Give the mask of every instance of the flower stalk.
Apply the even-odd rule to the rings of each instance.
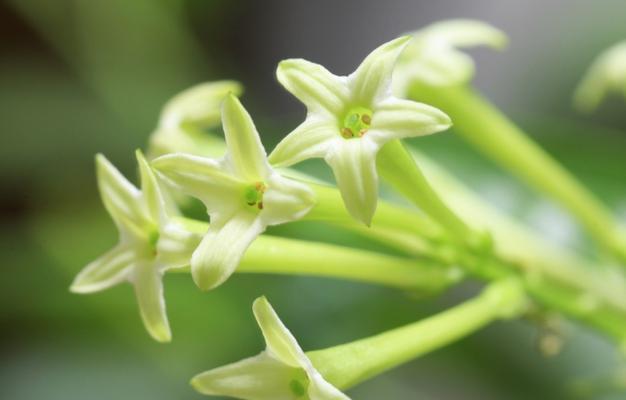
[[[313,364],[326,380],[338,389],[345,390],[383,372],[398,366],[417,357],[445,346],[482,328],[496,320],[518,317],[526,311],[528,303],[522,286],[515,280],[505,280],[491,284],[478,296],[464,303],[433,316],[405,326],[371,337],[338,346],[306,353]]]
[[[613,254],[626,266],[626,241],[609,209],[586,188],[569,172],[533,141],[520,129],[497,109],[469,86],[462,85],[446,87],[432,86],[422,82],[414,81],[410,87],[409,97],[418,101],[423,101],[442,109],[451,116],[455,123],[455,132],[479,150],[541,193],[547,194],[569,210],[581,223],[599,245]]]

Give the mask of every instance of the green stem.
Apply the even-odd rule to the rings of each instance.
[[[411,87],[410,98],[438,107],[449,114],[455,124],[455,131],[471,144],[512,173],[540,192],[547,194],[569,210],[581,223],[599,245],[611,252],[626,264],[626,240],[618,234],[619,230],[610,210],[572,175],[495,107],[470,88],[463,86],[443,88],[416,83]]]
[[[448,233],[462,243],[473,245],[481,236],[472,230],[455,212],[451,210],[432,187],[411,155],[399,140],[395,140],[386,144],[379,153],[377,159],[377,167],[382,178],[392,185],[395,189],[406,197],[432,218],[446,228]]]
[[[403,258],[358,249],[323,243],[276,237],[264,235],[257,238],[247,250],[236,272],[241,273],[261,273],[295,275],[322,276],[378,284],[391,287],[409,290],[437,291],[445,288],[459,281],[463,277],[457,267],[447,267],[432,261]],[[208,224],[195,220],[179,219],[189,229],[199,234],[198,241],[203,233],[208,229]],[[178,272],[187,272],[188,268],[174,270]],[[189,246],[192,250],[196,246]]]
[[[439,242],[446,240],[446,235],[436,223],[426,216],[400,206],[383,201],[379,201],[372,223],[371,228],[377,228],[397,230],[413,234],[419,237]],[[336,188],[307,182],[315,192],[317,199],[317,205],[303,218],[307,220],[319,220],[354,227],[359,227],[363,226],[347,213],[339,192]]]
[[[418,322],[371,337],[326,349],[306,353],[316,368],[326,380],[339,389],[344,390],[385,371],[398,366],[419,356],[447,345],[482,328],[495,320],[502,318],[511,318],[521,315],[526,309],[527,302],[522,286],[515,280],[504,280],[492,284],[478,296],[460,305]]]

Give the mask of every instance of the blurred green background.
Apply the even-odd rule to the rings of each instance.
[[[0,283],[0,398],[14,400],[47,399],[200,399],[187,383],[195,373],[254,354],[262,350],[262,340],[250,311],[253,298],[265,293],[306,350],[338,344],[404,324],[457,303],[476,290],[476,285],[466,284],[441,297],[432,298],[365,285],[323,279],[238,275],[210,294],[198,292],[187,275],[171,275],[166,277],[166,296],[174,340],[170,345],[157,344],[143,331],[130,285],[89,296],[71,295],[67,289],[75,273],[115,242],[115,230],[99,201],[93,169],[93,154],[102,152],[129,177],[135,178],[133,150],[144,146],[165,100],[198,82],[227,78],[241,80],[247,89],[243,101],[255,119],[267,148],[271,148],[304,114],[300,104],[279,87],[274,78],[275,63],[286,57],[302,57],[321,63],[337,73],[349,73],[371,49],[382,42],[436,20],[457,17],[479,18],[506,30],[511,36],[511,46],[504,55],[477,50],[477,86],[608,202],[626,221],[626,104],[618,99],[608,102],[592,117],[577,116],[570,108],[570,94],[587,65],[600,50],[625,37],[626,5],[623,1],[402,1],[344,1],[108,0],[13,0],[0,3],[0,114],[2,141],[0,148],[1,215],[0,254],[6,272]],[[567,388],[579,377],[606,377],[621,366],[612,346],[592,332],[565,323],[565,347],[559,355],[548,359],[535,350],[540,329],[523,321],[496,325],[467,339],[368,382],[348,392],[355,399],[573,399]],[[525,189],[448,132],[412,142],[446,165],[496,206],[521,218],[558,243],[584,249],[589,245],[572,221],[555,206]],[[274,232],[362,246],[358,238],[314,224],[297,223]],[[327,178],[327,170],[312,162],[304,167]],[[592,398],[625,398],[598,390]]]

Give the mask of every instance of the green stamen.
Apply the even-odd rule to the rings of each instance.
[[[346,139],[362,137],[367,131],[370,128],[372,120],[372,111],[364,107],[356,107],[349,110],[343,121],[343,125],[340,130],[341,136]]]
[[[256,206],[259,210],[263,209],[263,196],[267,186],[262,182],[257,182],[252,185],[248,186],[245,191],[244,195],[246,203],[250,206]]]

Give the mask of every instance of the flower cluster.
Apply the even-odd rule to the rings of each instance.
[[[346,400],[342,391],[367,378],[470,333],[495,320],[517,317],[528,309],[528,294],[550,309],[557,308],[623,340],[624,296],[608,296],[592,284],[591,273],[573,265],[572,258],[549,254],[533,235],[501,221],[498,213],[481,212],[466,220],[449,207],[418,166],[419,159],[404,148],[400,140],[444,131],[452,125],[451,117],[434,106],[394,96],[413,96],[412,84],[421,82],[433,95],[427,103],[440,104],[461,123],[460,132],[522,176],[530,171],[529,162],[541,166],[542,174],[530,173],[530,181],[568,205],[601,234],[596,235],[626,260],[626,246],[611,237],[612,218],[576,182],[525,140],[523,134],[465,89],[474,71],[474,62],[457,48],[479,45],[502,48],[507,40],[501,31],[478,21],[454,20],[435,24],[413,34],[392,40],[373,50],[349,76],[336,76],[320,65],[299,58],[281,61],[276,70],[277,81],[307,107],[306,118],[267,155],[253,120],[240,101],[241,85],[232,81],[211,82],[186,90],[166,104],[151,139],[148,158],[136,151],[140,182],[136,188],[102,154],[96,157],[97,178],[102,201],[120,233],[118,245],[85,267],[70,286],[73,293],[94,293],[127,281],[133,286],[145,328],[154,339],[166,343],[172,337],[166,313],[162,279],[167,271],[190,271],[194,284],[203,291],[214,289],[255,261],[262,265],[255,271],[301,273],[303,264],[309,269],[303,273],[342,277],[406,288],[442,289],[466,276],[461,271],[492,282],[482,294],[459,306],[416,323],[344,345],[305,354],[264,297],[255,300],[253,310],[266,342],[266,350],[256,356],[193,377],[192,384],[202,394],[231,396],[251,400],[289,399]],[[402,257],[317,244],[310,247],[263,235],[268,227],[308,218],[323,216],[416,258]],[[624,86],[626,49],[621,43],[599,59],[576,94],[582,108],[594,108],[606,91]],[[322,158],[333,172],[336,189],[289,170],[292,165],[311,158]],[[378,201],[379,174],[390,186],[421,210],[407,210]],[[205,207],[209,222],[188,219],[181,210],[186,197],[197,198]],[[490,234],[480,235],[466,221],[481,222],[484,218],[505,242],[492,246]],[[205,133],[221,126],[225,141]],[[454,190],[457,204],[471,202]],[[313,267],[296,258],[315,258]],[[472,211],[472,204],[463,204],[456,209]],[[329,270],[344,263],[342,273]],[[337,259],[319,266],[323,257]],[[581,297],[594,300],[582,305]],[[438,95],[445,86],[446,96]]]
[[[449,128],[451,122],[444,113],[427,105],[393,97],[390,92],[392,70],[396,59],[411,38],[402,37],[384,44],[368,55],[354,73],[346,77],[335,76],[319,65],[303,60],[285,60],[278,65],[277,73],[278,81],[308,107],[307,119],[280,142],[268,158],[252,119],[236,96],[242,90],[236,82],[226,81],[200,85],[178,95],[165,106],[157,129],[152,137],[151,156],[156,157],[150,164],[138,152],[138,159],[142,182],[141,191],[132,186],[103,156],[97,156],[98,176],[103,201],[120,231],[120,244],[101,258],[90,264],[78,275],[71,289],[76,292],[86,293],[104,289],[123,281],[128,281],[135,286],[142,317],[149,332],[156,340],[169,341],[171,336],[165,313],[161,279],[165,271],[190,265],[193,280],[200,289],[209,290],[225,282],[236,269],[249,246],[267,227],[301,219],[316,203],[315,195],[306,183],[286,176],[273,167],[286,167],[311,157],[323,157],[331,167],[346,208],[357,220],[369,226],[376,208],[378,193],[377,189],[376,152],[389,140],[429,134]],[[182,194],[199,199],[205,206],[211,220],[203,235],[177,220],[178,212],[169,198]],[[213,152],[193,147],[196,142],[194,134],[222,124],[226,145],[225,154],[217,158],[206,157]]]

